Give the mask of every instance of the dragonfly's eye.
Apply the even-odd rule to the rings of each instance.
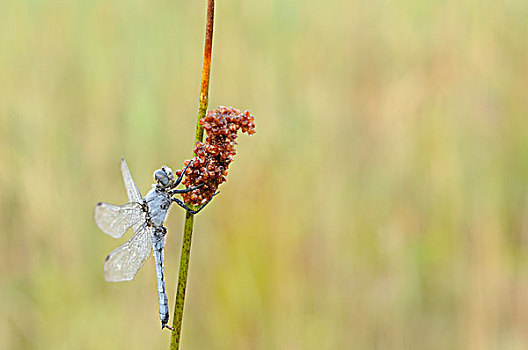
[[[169,176],[161,169],[159,169],[154,172],[154,176],[155,180],[161,184],[161,185],[165,186],[169,185]]]
[[[170,167],[163,165],[162,168],[162,170],[166,173],[168,177],[170,182],[174,182],[174,175],[172,169]]]

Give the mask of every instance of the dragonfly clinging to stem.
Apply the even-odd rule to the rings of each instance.
[[[156,267],[159,310],[162,327],[172,329],[167,325],[169,317],[168,302],[165,285],[163,260],[166,230],[163,224],[173,201],[192,214],[196,214],[208,204],[212,197],[198,209],[194,210],[185,205],[180,199],[173,197],[177,194],[186,193],[198,189],[200,186],[183,189],[175,189],[181,182],[187,168],[192,162],[184,168],[181,175],[175,180],[173,170],[164,165],[153,173],[156,183],[150,191],[143,198],[131,175],[126,161],[121,159],[121,170],[129,202],[120,206],[99,202],[95,208],[95,222],[100,229],[111,237],[120,238],[131,227],[134,233],[130,239],[110,253],[106,258],[104,265],[104,276],[107,281],[116,282],[132,280],[143,264],[149,257],[152,247]]]

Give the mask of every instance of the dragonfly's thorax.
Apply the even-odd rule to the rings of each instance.
[[[168,212],[168,210],[172,202],[169,195],[166,191],[161,191],[156,188],[154,188],[149,191],[145,197],[145,202],[148,208],[148,215],[152,224],[157,227],[162,226]]]

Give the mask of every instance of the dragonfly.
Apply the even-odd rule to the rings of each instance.
[[[131,281],[149,256],[152,249],[155,261],[157,280],[157,287],[161,328],[173,329],[167,325],[169,314],[168,301],[164,278],[164,249],[167,230],[163,225],[170,207],[172,203],[176,203],[191,214],[196,214],[206,206],[212,198],[196,210],[191,209],[174,195],[197,190],[200,186],[181,189],[176,189],[185,175],[185,171],[191,162],[184,168],[181,175],[176,179],[170,167],[164,165],[153,173],[156,182],[143,199],[141,194],[133,179],[124,157],[121,161],[121,171],[129,202],[122,205],[115,205],[101,202],[97,203],[94,212],[95,223],[103,232],[114,238],[121,238],[126,231],[132,228],[133,234],[129,240],[111,252],[106,258],[104,264],[104,276],[107,281],[112,282]]]

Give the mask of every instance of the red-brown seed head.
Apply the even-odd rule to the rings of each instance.
[[[187,193],[181,195],[186,203],[197,205],[204,203],[214,194],[220,184],[226,180],[227,170],[236,152],[235,148],[238,130],[250,135],[255,133],[255,125],[254,120],[249,111],[242,112],[234,108],[221,106],[214,110],[209,112],[200,122],[207,134],[205,142],[197,142],[194,151],[196,155],[193,159],[193,163],[189,167],[186,172],[186,176],[182,183],[188,187],[193,187],[204,184],[200,189]],[[177,177],[181,175],[181,169],[176,172]],[[188,164],[191,160],[185,160],[184,165]]]

